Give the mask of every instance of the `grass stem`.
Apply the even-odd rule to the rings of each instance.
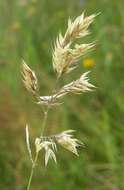
[[[37,151],[34,162],[32,165],[31,171],[28,182],[27,189],[28,190],[30,190],[31,182],[33,177],[35,166],[36,168],[36,165],[38,157],[38,153]]]
[[[50,103],[53,99],[52,97],[51,100],[48,104],[46,110],[44,112],[44,117],[41,129],[41,132],[40,137],[42,137],[45,129],[48,116],[48,114],[50,107]],[[37,161],[39,152],[37,152],[35,157],[34,162],[32,165],[31,171],[28,182],[27,189],[28,190],[30,190],[30,188],[33,176],[34,172],[34,170],[36,166]],[[55,84],[55,86],[52,92],[53,93],[55,93],[57,89],[58,82],[60,77],[57,77]]]

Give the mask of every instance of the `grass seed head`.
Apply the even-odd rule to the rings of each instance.
[[[96,15],[94,14],[90,16],[86,17],[84,17],[84,13],[81,14],[81,15],[76,18],[73,22],[69,19],[68,24],[67,30],[64,36],[64,38],[61,33],[59,35],[56,40],[54,47],[53,54],[53,67],[56,72],[57,72],[58,76],[60,76],[64,73],[68,73],[74,69],[75,69],[80,57],[85,54],[86,54],[88,50],[92,48],[95,45],[91,43],[89,44],[76,44],[72,49],[72,41],[73,43],[75,39],[84,37],[85,36],[90,33],[89,32],[88,29],[89,25],[93,22],[94,18]]]
[[[34,71],[30,69],[28,65],[26,64],[24,60],[22,62],[22,73],[24,86],[25,86],[27,90],[33,94],[35,94],[38,88],[38,83],[37,78]]]
[[[57,139],[57,142],[66,149],[78,156],[78,153],[77,148],[82,145],[84,144],[82,143],[78,140],[79,139],[73,138],[73,134],[71,134],[75,131],[73,130],[68,130],[66,131],[65,131],[59,134],[56,139]]]

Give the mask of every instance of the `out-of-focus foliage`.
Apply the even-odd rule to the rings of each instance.
[[[50,94],[55,81],[55,75],[52,69],[51,54],[52,47],[59,30],[65,31],[68,17],[73,18],[80,15],[84,9],[87,15],[102,12],[96,18],[91,28],[92,34],[85,39],[97,41],[96,49],[83,58],[79,67],[76,71],[65,78],[65,82],[71,81],[72,77],[76,79],[85,71],[91,69],[91,82],[98,87],[93,93],[75,96],[66,97],[63,105],[50,112],[47,124],[48,129],[45,132],[49,134],[69,129],[76,129],[78,137],[85,143],[86,147],[80,151],[79,159],[63,150],[59,150],[57,156],[58,164],[51,163],[44,169],[42,155],[39,161],[32,184],[32,189],[42,190],[71,190],[124,190],[124,184],[124,110],[124,58],[123,54],[124,40],[124,21],[123,0],[115,0],[111,1],[105,0],[65,0],[61,1],[57,0],[0,0],[0,129],[0,189],[5,190],[25,190],[31,166],[25,143],[25,126],[28,121],[32,138],[32,145],[34,137],[38,134],[42,121],[42,115],[40,107],[36,106],[21,83],[20,70],[21,58],[25,59],[27,63],[36,71],[40,84],[40,89],[41,95],[46,95]]]

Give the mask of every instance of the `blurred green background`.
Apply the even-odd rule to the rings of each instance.
[[[44,190],[124,190],[124,9],[124,0],[21,0],[0,0],[0,190],[25,190],[31,166],[26,147],[25,138],[25,126],[27,122],[30,126],[31,143],[33,147],[35,137],[38,136],[43,117],[40,107],[36,105],[23,86],[21,80],[20,71],[21,59],[24,58],[29,66],[35,70],[40,84],[40,94],[45,95],[50,94],[55,82],[55,75],[52,69],[51,52],[52,46],[57,35],[60,30],[64,32],[67,26],[67,21],[68,17],[74,18],[79,15],[85,10],[85,15],[102,12],[96,18],[90,29],[92,33],[85,41],[90,42],[97,41],[97,45],[95,49],[86,56],[81,59],[79,68],[61,81],[61,85],[79,77],[84,71],[91,70],[90,81],[98,87],[94,92],[77,96],[77,95],[66,97],[63,105],[50,111],[48,119],[46,133],[51,134],[62,131],[66,129],[76,129],[76,136],[84,142],[86,147],[78,151],[81,155],[77,158],[63,148],[59,148],[57,155],[58,164],[56,165],[51,161],[46,169],[44,165],[42,153],[39,158],[39,162],[33,178],[31,189]]]

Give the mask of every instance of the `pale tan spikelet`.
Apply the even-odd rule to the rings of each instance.
[[[35,141],[36,153],[38,153],[42,148],[41,139],[40,138],[36,138]]]
[[[28,91],[34,94],[37,92],[38,87],[38,83],[37,78],[34,71],[30,69],[28,65],[26,64],[24,60],[22,62],[22,71],[23,81],[24,85]]]
[[[69,43],[70,43],[77,38],[81,38],[89,34],[89,31],[87,30],[89,26],[93,21],[96,16],[95,14],[89,15],[91,16],[84,17],[84,12],[79,16],[72,22],[70,18],[68,21],[68,27],[64,37],[63,44],[63,46]]]
[[[63,73],[68,73],[74,69],[75,69],[78,64],[80,57],[86,54],[88,51],[89,50],[94,47],[95,44],[91,43],[89,44],[76,44],[74,48],[73,49],[69,48],[66,46],[65,48],[57,47],[56,48],[53,54],[53,59],[54,63],[53,66],[57,73],[60,75]]]
[[[74,137],[73,132],[74,134],[75,130],[67,130],[65,131],[64,131],[58,134],[49,136],[41,136],[38,141],[39,142],[40,140],[41,147],[45,149],[45,165],[47,165],[48,161],[50,158],[54,159],[55,163],[56,161],[55,152],[57,151],[56,144],[57,143],[59,144],[66,149],[78,156],[78,153],[77,148],[80,146],[84,146],[84,144],[82,142],[75,138]]]
[[[76,59],[80,57],[85,54],[87,54],[85,53],[96,45],[94,43],[90,43],[88,44],[76,44],[74,48],[74,50],[73,48],[71,52],[73,56],[75,59]]]
[[[52,149],[47,147],[45,150],[46,151],[45,154],[45,166],[47,166],[49,159],[53,159],[56,164],[57,162],[55,154]]]
[[[62,104],[61,103],[57,101],[64,96],[70,93],[80,94],[81,93],[91,91],[96,87],[90,83],[89,84],[89,79],[87,75],[88,75],[90,71],[89,71],[82,74],[80,78],[76,80],[71,82],[71,83],[64,85],[57,93],[50,96],[40,96],[40,101],[37,103],[40,104],[47,105],[49,103],[50,106],[54,106]]]
[[[72,93],[79,94],[83,92],[92,91],[93,87],[94,88],[96,87],[90,83],[89,84],[89,80],[87,76],[89,72],[84,73],[83,76],[82,74],[80,78],[66,85],[61,89],[60,94],[63,94],[65,91],[66,95],[68,93]]]
[[[68,65],[68,61],[69,57],[68,58],[69,51],[69,49],[70,51],[69,46],[65,46],[64,49],[61,45],[62,41],[61,40],[57,38],[56,45],[55,43],[53,54],[53,67],[55,71],[56,71],[59,76],[61,76],[62,73],[66,72],[66,69]]]
[[[91,43],[89,44],[76,44],[72,49],[71,45],[74,40],[78,38],[81,38],[85,36],[89,33],[87,29],[88,29],[89,25],[93,22],[94,18],[96,15],[94,14],[85,18],[84,17],[84,13],[81,14],[83,15],[81,15],[74,20],[74,22],[73,22],[69,19],[68,23],[68,27],[64,37],[63,37],[61,33],[59,35],[56,40],[56,42],[54,46],[53,55],[53,67],[56,72],[57,72],[58,76],[60,76],[64,73],[68,73],[74,69],[75,69],[80,57],[86,53],[90,49],[95,45]]]
[[[50,139],[52,138],[48,138],[48,140],[43,140],[43,138],[36,138],[35,142],[36,150],[37,153],[43,149],[45,150],[45,166],[47,166],[49,159],[53,159],[55,163],[57,162],[56,157],[54,152],[57,151],[56,145],[54,141],[52,140]]]
[[[73,93],[78,94],[83,92],[92,91],[93,87],[94,88],[96,87],[90,83],[89,84],[89,80],[87,76],[89,72],[85,72],[80,78],[62,87],[58,93],[59,98],[60,97],[65,95],[69,93]]]
[[[78,152],[77,149],[78,147],[83,145],[83,143],[78,140],[79,139],[73,138],[73,134],[71,134],[75,131],[73,130],[68,130],[66,131],[65,131],[56,136],[56,139],[58,143],[66,149],[78,156]]]
[[[79,61],[80,57],[86,54],[89,50],[93,48],[95,44],[91,43],[89,44],[76,44],[74,48],[69,50],[68,55],[68,63],[65,68],[66,73],[68,73],[76,68],[79,63]]]
[[[28,125],[26,125],[26,140],[27,148],[31,162],[33,163],[34,161],[33,160],[31,148],[30,143],[29,134]]]

